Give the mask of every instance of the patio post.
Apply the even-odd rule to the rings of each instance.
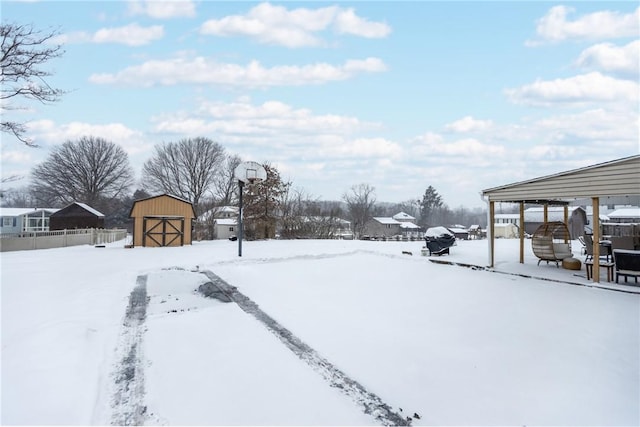
[[[600,235],[599,212],[599,197],[592,197],[593,219],[593,282],[599,282],[600,276],[599,266],[600,252]]]
[[[520,224],[519,230],[520,246],[520,263],[523,264],[524,262],[524,232],[525,234],[524,225],[524,202],[522,201],[521,200],[519,208],[520,220],[519,218]]]

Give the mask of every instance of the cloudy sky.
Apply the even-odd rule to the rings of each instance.
[[[478,193],[484,189],[640,153],[639,118],[640,9],[637,2],[592,1],[588,2],[338,2],[98,1],[2,1],[2,22],[29,23],[42,30],[58,29],[66,54],[47,65],[54,74],[48,83],[69,92],[54,105],[18,103],[26,109],[5,114],[6,119],[28,121],[29,134],[41,148],[29,148],[3,133],[1,142],[2,176],[24,175],[14,186],[26,185],[31,167],[44,160],[52,146],[87,135],[103,137],[124,147],[138,177],[155,144],[198,136],[209,137],[244,159],[271,163],[298,188],[324,200],[337,200],[354,184],[365,183],[374,186],[378,201],[398,202],[420,197],[431,184],[450,206],[485,206]]]

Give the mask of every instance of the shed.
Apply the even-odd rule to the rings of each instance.
[[[74,202],[50,215],[49,224],[49,230],[77,229],[82,228],[104,228],[105,215],[84,203]]]
[[[494,226],[494,238],[518,238],[518,228],[515,224],[511,223],[495,223]]]
[[[543,216],[548,221],[548,206],[564,206],[564,222],[568,224],[568,202],[576,202],[580,200],[590,200],[593,211],[593,238],[596,242],[600,237],[600,229],[599,210],[600,202],[613,198],[627,197],[640,195],[640,155],[634,155],[577,169],[483,190],[482,195],[489,207],[489,266],[494,267],[494,249],[493,244],[495,220],[495,202],[516,202],[520,204],[520,211],[521,223],[524,223],[524,203],[531,203],[542,205],[544,209]],[[524,229],[520,227],[520,263],[524,263]],[[594,263],[593,268],[593,280],[599,282],[599,263]],[[594,259],[599,257],[599,245],[594,245]]]
[[[134,201],[129,215],[133,220],[133,246],[157,247],[190,245],[192,241],[192,223],[196,216],[192,203],[173,195],[164,194]]]

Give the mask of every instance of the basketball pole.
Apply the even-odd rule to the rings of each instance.
[[[238,181],[239,189],[239,205],[238,228],[239,233],[238,238],[238,256],[242,258],[242,251],[243,227],[243,190],[244,182],[241,180]]]

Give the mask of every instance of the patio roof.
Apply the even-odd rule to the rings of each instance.
[[[481,194],[483,198],[489,205],[489,228],[488,232],[489,250],[489,266],[494,267],[494,237],[495,215],[494,206],[495,202],[520,202],[520,218],[524,223],[524,203],[531,203],[539,204],[544,206],[544,220],[548,221],[548,205],[564,205],[564,222],[568,223],[568,202],[580,199],[591,199],[593,211],[593,238],[595,242],[600,238],[599,221],[599,208],[600,200],[610,197],[616,198],[640,195],[640,155],[627,157],[572,170],[515,183],[483,190]],[[520,227],[520,262],[524,263],[524,229]],[[593,281],[599,282],[599,264],[595,262]],[[594,258],[598,260],[599,252],[599,245],[594,245]]]
[[[510,184],[483,190],[482,195],[487,201],[504,202],[518,202],[561,205],[573,200],[583,198],[640,195],[640,155],[635,155],[590,166]]]

